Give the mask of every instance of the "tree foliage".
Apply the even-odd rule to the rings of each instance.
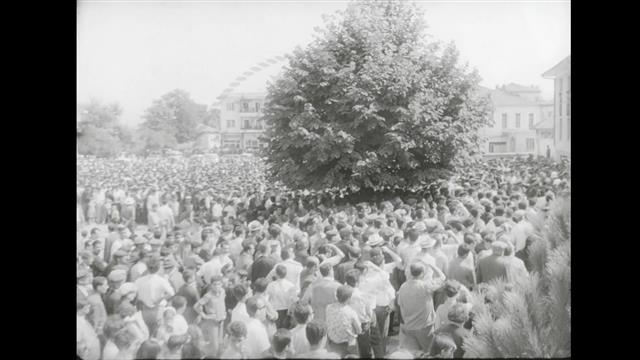
[[[119,123],[119,118],[122,113],[122,109],[118,103],[103,104],[95,99],[93,99],[87,103],[80,105],[80,120],[78,124],[79,135],[77,139],[77,146],[79,154],[99,156],[103,157],[116,155],[121,151],[127,148],[131,143],[131,131],[127,128]]]
[[[185,90],[176,89],[153,101],[152,105],[148,108],[143,116],[144,120],[140,127],[140,138],[143,142],[142,149],[155,149],[167,147],[173,147],[179,143],[183,143],[195,140],[196,135],[196,127],[210,116],[207,112],[206,105],[198,104],[191,99],[189,94]]]
[[[464,340],[465,357],[478,358],[531,357],[542,358],[571,356],[571,258],[570,195],[556,200],[552,209],[552,213],[547,221],[539,221],[536,225],[536,231],[543,236],[533,244],[529,254],[533,267],[530,277],[513,284],[507,284],[503,281],[494,281],[486,292],[475,290],[474,303],[474,334]]]
[[[305,49],[298,48],[288,57],[289,63],[279,79],[269,85],[264,111],[265,119],[268,125],[266,154],[271,176],[292,188],[348,188],[352,190],[369,189],[409,188],[446,175],[467,156],[476,152],[480,144],[477,130],[488,120],[488,100],[474,97],[480,78],[476,72],[458,64],[458,53],[453,44],[443,47],[438,43],[425,40],[423,14],[416,6],[402,1],[353,1],[345,11],[325,19],[325,27],[319,30],[316,39]]]

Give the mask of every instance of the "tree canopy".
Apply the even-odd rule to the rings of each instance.
[[[93,99],[87,103],[80,105],[80,120],[78,124],[79,135],[77,140],[78,152],[82,154],[98,156],[114,156],[132,144],[132,133],[130,129],[119,123],[119,119],[122,113],[122,109],[118,103],[103,104],[95,99]]]
[[[269,86],[264,111],[265,119],[268,125],[266,156],[271,176],[292,188],[324,189],[328,188],[369,189],[410,188],[443,176],[480,147],[478,131],[488,120],[488,101],[474,96],[480,78],[476,72],[458,64],[458,52],[453,44],[443,47],[440,43],[427,40],[423,13],[413,4],[401,1],[358,1],[350,3],[346,11],[325,18],[325,27],[317,30],[316,39],[304,49],[298,48],[288,57],[289,63],[279,78]]]
[[[142,149],[147,150],[155,150],[167,147],[174,147],[178,144],[194,141],[197,135],[196,130],[198,124],[216,122],[216,112],[208,113],[206,105],[199,104],[192,100],[189,94],[185,90],[176,89],[153,101],[152,105],[148,108],[143,116],[144,121],[141,125],[139,131],[139,137]]]

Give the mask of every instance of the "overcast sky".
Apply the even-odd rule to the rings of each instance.
[[[122,121],[133,126],[142,121],[140,117],[153,100],[176,88],[187,90],[195,101],[209,105],[216,102],[216,98],[236,78],[253,66],[267,59],[290,52],[297,45],[306,46],[313,38],[313,28],[323,24],[321,15],[346,8],[347,1],[81,1],[77,13],[77,101],[82,102],[94,98],[104,102],[119,102],[124,109]],[[539,86],[546,98],[552,99],[553,81],[544,79],[540,75],[570,54],[570,1],[446,1],[417,1],[426,9],[427,32],[439,40],[455,42],[463,60],[478,69],[483,80],[481,84],[488,87],[511,82]],[[283,63],[279,63],[250,78],[237,88],[243,91],[264,91],[262,84],[275,73]]]

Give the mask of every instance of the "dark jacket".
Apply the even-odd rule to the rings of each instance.
[[[276,261],[273,257],[269,256],[261,256],[254,261],[251,267],[250,272],[250,279],[253,284],[258,278],[264,277],[266,278],[267,276],[276,265]]]

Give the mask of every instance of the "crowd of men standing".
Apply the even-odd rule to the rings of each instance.
[[[472,291],[499,277],[513,283],[530,272],[528,249],[537,240],[536,219],[544,218],[553,200],[570,190],[569,164],[542,160],[506,160],[481,163],[448,180],[408,196],[350,204],[334,194],[287,190],[267,181],[260,159],[237,157],[214,163],[205,159],[183,158],[138,159],[131,162],[103,159],[78,160],[77,323],[78,355],[85,359],[288,358],[371,358],[462,357],[464,339],[473,329]],[[388,346],[389,334],[399,334],[399,348],[392,353]]]

